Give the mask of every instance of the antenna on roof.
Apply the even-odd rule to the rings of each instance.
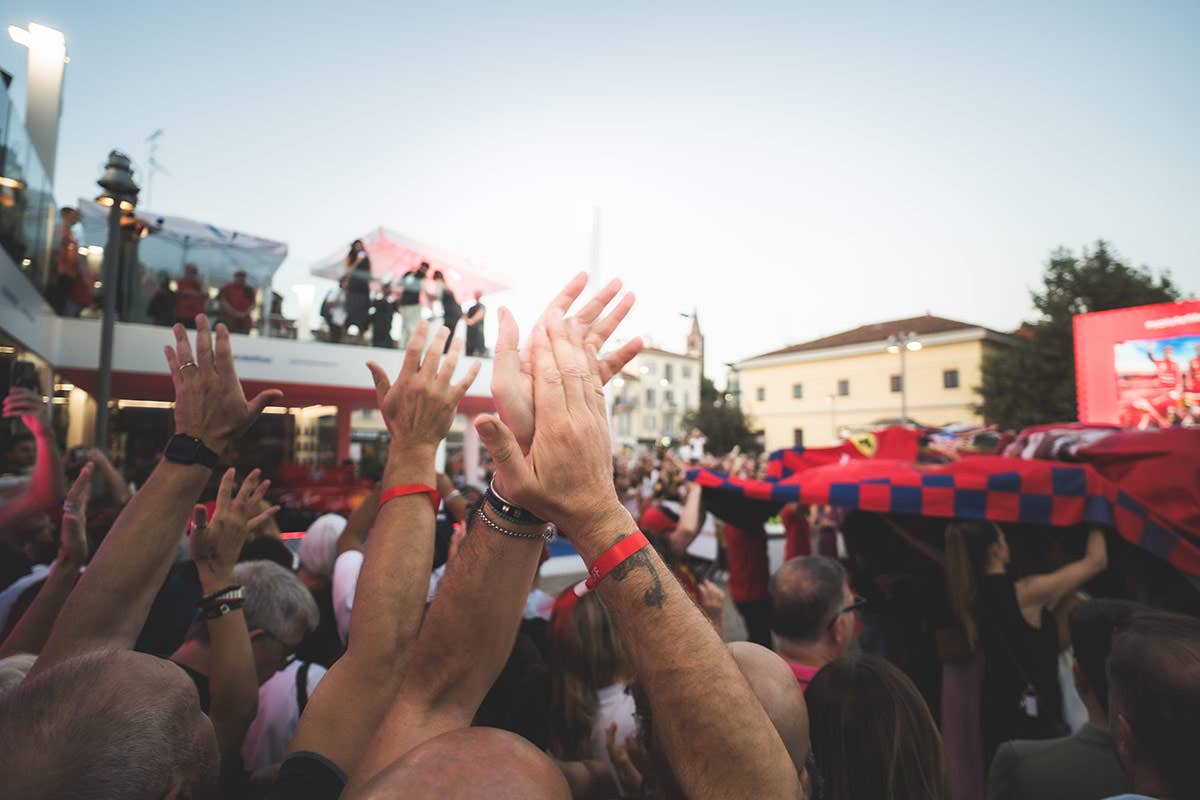
[[[157,152],[160,137],[165,133],[162,129],[157,129],[144,140],[149,144],[147,162],[147,178],[145,194],[146,205],[152,205],[152,191],[155,174],[160,171],[170,177],[170,171],[157,160]]]

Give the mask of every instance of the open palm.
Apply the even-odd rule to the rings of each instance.
[[[519,347],[519,329],[508,309],[501,308],[499,314],[499,331],[494,353],[492,391],[500,418],[514,434],[523,453],[528,453],[532,444],[534,427],[532,350],[529,341],[523,348]],[[585,327],[586,343],[599,352],[633,306],[636,297],[631,293],[626,293],[608,314],[601,317],[603,311],[621,289],[621,281],[614,279],[596,294],[573,318]],[[600,378],[605,385],[642,350],[643,342],[636,337],[600,359]],[[565,315],[587,285],[587,274],[581,272],[572,279],[544,310],[535,327],[543,325],[547,314],[553,311]]]

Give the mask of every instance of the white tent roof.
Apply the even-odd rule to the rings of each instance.
[[[151,234],[140,241],[138,249],[139,260],[149,271],[166,273],[172,277],[182,276],[184,263],[195,263],[206,284],[218,286],[232,279],[234,272],[240,269],[246,270],[248,283],[257,287],[269,287],[274,274],[287,255],[287,244],[182,217],[165,215],[139,208],[135,215],[151,224]],[[81,214],[84,233],[84,244],[104,246],[107,239],[107,220],[109,209],[91,201],[80,199],[77,206]]]

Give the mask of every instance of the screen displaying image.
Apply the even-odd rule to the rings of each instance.
[[[1114,364],[1117,377],[1117,388],[1121,425],[1143,428],[1164,427],[1178,424],[1195,422],[1200,415],[1200,335],[1187,335],[1158,339],[1127,340],[1114,345]]]

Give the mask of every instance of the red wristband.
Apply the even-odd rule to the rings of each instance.
[[[635,529],[632,533],[617,542],[594,561],[588,572],[589,576],[585,583],[587,590],[594,589],[597,584],[615,568],[637,552],[650,544],[640,529]]]
[[[426,484],[402,484],[386,489],[382,494],[379,501],[380,508],[391,500],[399,497],[417,494],[427,494],[433,507],[435,516],[441,502],[441,497],[436,489]]]

